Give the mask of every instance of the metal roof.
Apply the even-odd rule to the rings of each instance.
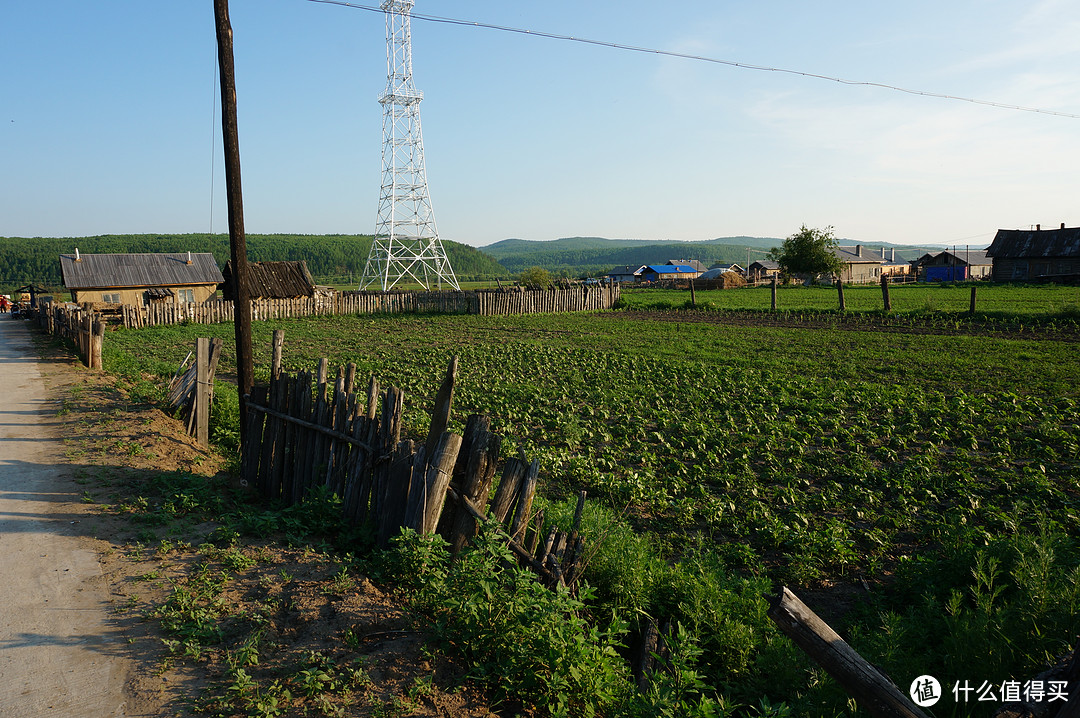
[[[673,266],[689,266],[695,271],[704,271],[707,269],[704,264],[697,260],[670,260],[665,264]]]
[[[80,254],[76,260],[76,254],[60,255],[63,284],[69,289],[83,289],[133,287],[187,286],[222,283],[223,278],[211,253],[99,254]]]
[[[956,258],[961,263],[972,266],[985,265],[992,265],[992,260],[988,254],[988,250],[956,250],[958,251],[945,250],[945,251],[930,255],[923,255],[929,258],[936,258],[945,255]]]
[[[681,273],[694,273],[699,271],[688,265],[646,265],[646,268],[658,274]]]
[[[732,274],[738,274],[738,271],[730,268],[719,267],[715,267],[702,273],[698,279],[702,279],[705,280],[718,278],[727,273]]]
[[[306,266],[306,261],[273,261],[248,263],[248,281],[249,295],[253,298],[281,298],[310,297],[314,295],[314,282]],[[233,298],[233,281],[231,260],[225,264],[223,295],[227,300]]]
[[[881,264],[886,261],[882,255],[880,249],[872,249],[865,246],[858,245],[854,246],[849,246],[832,248],[832,252],[844,262],[849,264],[858,263],[864,263]],[[863,253],[860,255],[855,252],[860,249]]]
[[[1009,230],[999,229],[987,253],[991,257],[1073,257],[1080,256],[1080,227],[1043,230]]]

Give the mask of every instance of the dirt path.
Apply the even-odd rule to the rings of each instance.
[[[108,619],[108,593],[91,540],[78,534],[82,515],[75,487],[66,473],[56,405],[50,401],[28,329],[22,322],[0,314],[0,375],[4,384],[0,398],[0,635],[0,714],[14,718],[126,716],[124,686],[130,667],[123,655],[124,639]]]

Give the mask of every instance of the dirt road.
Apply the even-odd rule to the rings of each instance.
[[[57,421],[57,405],[50,401],[29,332],[22,322],[4,314],[0,316],[0,562],[0,715],[11,718],[126,716],[124,689],[129,664],[122,654],[125,640],[108,620],[108,594],[95,551],[90,550],[88,539],[80,535],[79,494],[67,475]]]

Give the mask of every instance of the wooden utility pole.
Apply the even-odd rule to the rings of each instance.
[[[232,30],[229,17],[228,0],[214,0],[220,81],[222,114],[222,127],[225,163],[230,242],[234,284],[236,357],[240,415],[241,445],[245,443],[247,407],[246,397],[251,391],[253,384],[253,365],[251,341],[251,314],[242,199],[240,159],[238,137]]]

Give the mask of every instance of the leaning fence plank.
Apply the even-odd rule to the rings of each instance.
[[[298,430],[296,435],[297,439],[295,466],[295,475],[293,485],[292,500],[296,502],[300,501],[310,487],[312,471],[312,445],[314,437],[314,433],[308,424],[310,424],[312,405],[312,377],[309,371],[299,371],[297,375],[296,388],[296,399],[292,416]]]
[[[524,535],[525,528],[530,518],[530,513],[538,479],[539,469],[539,460],[534,458],[522,482],[512,524],[509,532],[511,536],[520,541]]]
[[[247,486],[254,488],[259,487],[258,480],[258,475],[260,452],[260,444],[256,439],[261,436],[265,415],[261,413],[249,411],[247,416],[248,426],[245,436],[250,438],[242,445],[242,477]],[[255,386],[247,399],[249,408],[253,406],[266,401],[267,387],[263,386]]]
[[[782,631],[830,674],[861,707],[876,718],[927,718],[926,714],[916,706],[885,676],[856,652],[837,634],[787,588],[783,587],[768,610],[768,615]]]
[[[209,405],[211,393],[211,385],[209,380],[210,358],[210,339],[203,337],[196,339],[196,364],[197,370],[195,400],[192,412],[195,416],[195,434],[197,442],[204,447],[209,445]]]
[[[429,459],[426,480],[426,500],[422,516],[421,533],[426,534],[433,533],[437,525],[445,503],[447,491],[463,437],[455,433],[445,432],[437,445],[435,452]]]
[[[437,395],[427,438],[425,445],[427,455],[432,457],[436,445],[440,440],[449,423],[451,411],[453,394],[458,365],[458,358],[455,354],[451,359],[447,367],[442,384]]]
[[[476,417],[475,423],[470,416],[470,422],[473,426],[469,444],[469,452],[465,459],[465,469],[459,484],[462,495],[479,508],[481,514],[485,510],[501,447],[501,438],[491,433],[488,429],[489,423],[485,417]],[[466,542],[475,535],[478,527],[475,519],[465,510],[459,507],[454,510],[453,519],[446,537],[451,545],[451,551],[455,553],[461,550]]]
[[[289,422],[282,420],[277,423],[274,440],[273,455],[273,471],[271,476],[270,497],[274,499],[284,498],[287,502],[289,497],[282,494],[286,469],[286,453],[291,453],[286,442],[286,436],[291,433]],[[293,378],[283,374],[278,384],[278,388],[275,394],[275,407],[283,416],[288,417],[290,388],[294,382]]]
[[[504,466],[503,473],[491,506],[491,513],[498,522],[505,523],[507,515],[510,511],[517,496],[519,486],[526,473],[527,466],[517,458],[509,458]]]
[[[413,441],[405,440],[398,445],[392,456],[386,456],[383,465],[382,477],[377,487],[382,491],[381,504],[385,507],[377,516],[378,525],[377,540],[380,546],[387,546],[390,539],[399,532],[405,521],[405,508],[408,501],[413,467],[413,457],[416,450]]]

